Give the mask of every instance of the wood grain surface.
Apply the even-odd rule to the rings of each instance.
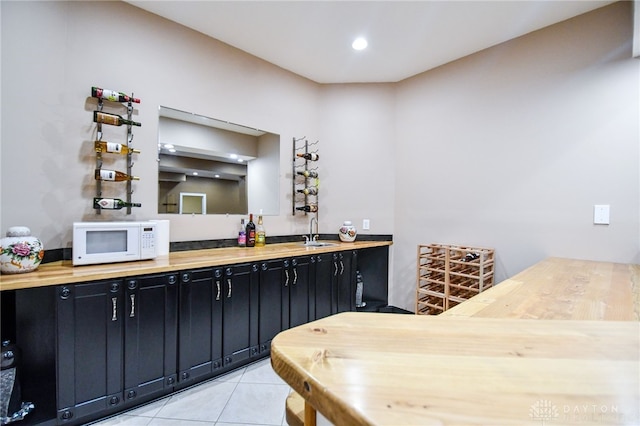
[[[271,357],[274,370],[312,406],[337,425],[388,425],[471,424],[475,425],[640,424],[639,404],[640,398],[640,322],[505,319],[401,315],[374,313],[342,313],[282,332],[272,342]]]
[[[548,258],[441,314],[447,316],[463,316],[495,318],[557,319],[572,319],[634,321],[640,320],[640,265],[557,258]]]
[[[6,275],[0,275],[0,290],[10,290],[52,285],[67,284],[106,279],[121,278],[138,275],[170,272],[207,267],[222,266],[234,264],[290,257],[319,254],[338,251],[353,250],[391,245],[392,241],[356,241],[349,244],[331,240],[332,246],[312,247],[303,246],[299,243],[288,243],[268,244],[264,247],[242,248],[238,247],[207,249],[176,252],[150,260],[116,263],[100,265],[73,266],[70,261],[53,262],[39,266],[36,271],[24,274]]]

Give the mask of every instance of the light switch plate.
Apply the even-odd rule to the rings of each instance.
[[[610,205],[594,205],[594,224],[610,224]]]
[[[363,219],[362,229],[365,230],[369,230],[370,228],[370,220],[368,219]]]

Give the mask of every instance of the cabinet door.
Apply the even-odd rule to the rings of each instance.
[[[86,283],[58,287],[56,296],[57,326],[57,401],[58,423],[75,422],[85,417],[98,414],[122,406],[123,386],[123,360],[122,353],[124,308],[122,280]]]
[[[336,313],[350,311],[355,311],[355,292],[357,256],[357,251],[347,251],[334,254],[334,267],[337,269],[334,271],[336,278],[335,282],[336,290],[335,307],[332,312]]]
[[[290,264],[290,260],[275,260],[261,263],[260,268],[259,293],[259,306],[258,313],[259,317],[258,332],[258,337],[261,353],[270,350],[270,342],[278,333],[284,329],[284,318],[288,319],[288,305],[290,274],[289,268]]]
[[[215,345],[213,340],[214,308],[214,300],[220,297],[214,284],[214,270],[210,268],[192,271],[184,271],[180,273],[180,306],[178,372],[178,379],[180,383],[193,381],[199,377],[207,375],[213,371],[213,360],[217,357],[213,352]]]
[[[309,318],[314,320],[326,317],[332,314],[332,300],[333,294],[334,272],[337,276],[337,263],[334,268],[333,253],[327,253],[316,256],[315,269],[315,273],[313,279],[313,290],[315,297],[313,300],[315,311],[315,317]]]
[[[289,291],[289,296],[288,301],[289,305],[288,310],[288,322],[284,324],[286,328],[294,327],[306,323],[310,320],[309,316],[310,296],[309,288],[310,284],[311,258],[307,256],[291,259]]]
[[[177,377],[177,350],[178,276],[173,274],[138,277],[125,280],[125,302],[124,321],[125,325],[124,344],[125,361],[124,366],[124,396],[126,402],[134,402],[147,396],[158,395],[172,391]]]
[[[223,291],[223,363],[225,368],[247,360],[250,356],[258,354],[258,316],[257,311],[259,299],[259,276],[257,264],[243,264],[225,268]]]

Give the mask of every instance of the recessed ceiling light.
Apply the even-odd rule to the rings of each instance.
[[[175,148],[174,147],[174,145],[170,144],[164,144],[164,148],[169,149]]]
[[[230,154],[229,157],[233,159],[234,159],[238,158],[237,154]]]
[[[197,176],[198,174],[198,172],[192,172],[192,175]]]
[[[360,38],[355,39],[353,43],[352,44],[352,48],[356,50],[361,50],[365,49],[368,45],[368,43],[366,39],[362,37],[358,37]]]
[[[237,160],[240,164],[241,163],[245,161],[241,158],[237,158],[239,159]]]
[[[176,149],[172,148],[168,150],[170,151],[168,152],[175,153],[176,151]]]
[[[220,176],[221,175],[217,174],[213,177],[218,178],[220,178]]]

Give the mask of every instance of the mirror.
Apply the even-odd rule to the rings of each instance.
[[[275,134],[171,108],[159,106],[158,145],[158,183],[159,187],[158,213],[181,214],[193,214],[193,206],[183,211],[183,194],[190,198],[197,196],[192,202],[201,207],[201,214],[239,214],[258,213],[262,210],[262,215],[279,215],[279,180],[280,136]]]

